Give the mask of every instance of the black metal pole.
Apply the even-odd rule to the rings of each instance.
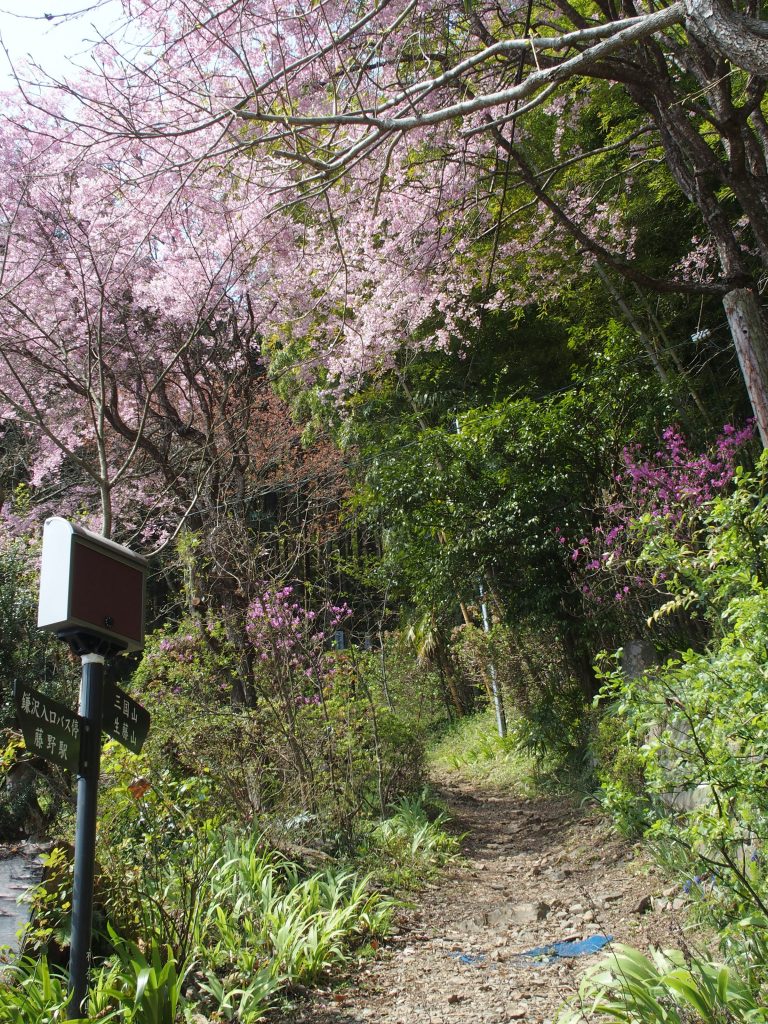
[[[100,769],[103,682],[104,676],[104,656],[90,653],[82,655],[82,674],[79,713],[81,720],[80,768],[78,779],[70,958],[68,1019],[74,1019],[86,1016],[83,1005],[88,993],[88,973],[91,941],[98,785]]]

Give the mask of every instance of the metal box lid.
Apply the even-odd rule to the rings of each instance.
[[[143,647],[144,631],[146,559],[127,548],[59,517],[51,517],[44,524],[38,615],[38,627],[68,637],[79,634],[98,637],[123,650],[138,650]]]

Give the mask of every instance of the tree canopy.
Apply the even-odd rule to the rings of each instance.
[[[251,295],[275,289],[260,323],[274,344],[297,344],[296,357],[323,366],[333,387],[346,388],[405,344],[443,348],[478,324],[485,312],[553,298],[597,264],[651,292],[721,296],[763,441],[768,441],[768,351],[756,295],[768,261],[764,30],[755,10],[696,0],[653,9],[627,4],[518,3],[506,8],[483,0],[347,2],[201,4],[168,0],[128,11],[142,45],[120,53],[106,39],[98,49],[98,70],[26,95],[43,120],[34,130],[65,141],[67,163],[108,166],[112,187],[139,193],[148,243],[156,210],[194,212],[194,227],[183,240],[199,239],[223,260],[246,254]],[[636,247],[643,195],[647,217],[674,197],[690,211],[689,235],[652,266]],[[213,198],[224,223],[236,225],[224,238],[196,197]]]

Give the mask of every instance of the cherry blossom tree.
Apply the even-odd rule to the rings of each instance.
[[[257,587],[271,573],[289,574],[310,549],[320,546],[344,494],[344,473],[337,454],[322,438],[307,451],[286,405],[271,388],[263,358],[264,330],[274,308],[297,304],[285,280],[297,250],[290,220],[284,226],[285,245],[277,238],[277,217],[263,218],[253,196],[244,205],[215,174],[180,185],[173,171],[151,189],[133,179],[143,156],[132,144],[83,161],[75,138],[52,140],[55,126],[42,117],[22,128],[7,123],[0,183],[0,210],[4,231],[0,286],[0,425],[16,450],[15,478],[23,480],[32,499],[19,508],[7,486],[0,515],[11,531],[22,532],[51,512],[86,516],[108,536],[116,525],[122,538],[155,553],[183,532],[179,550],[185,577],[179,597],[206,628],[203,635],[215,645],[221,625],[245,661],[233,678],[233,700],[252,702],[252,654],[241,650],[246,611]],[[281,547],[273,540],[279,526]]]
[[[183,0],[154,0],[125,8],[141,46],[120,52],[106,39],[97,52],[100,69],[41,91],[18,77],[34,116],[17,114],[38,147],[67,145],[67,160],[101,198],[127,251],[145,253],[155,308],[165,287],[172,310],[182,295],[232,305],[247,319],[249,301],[272,358],[313,360],[342,389],[374,366],[391,361],[402,344],[446,346],[469,332],[486,310],[550,299],[597,264],[604,274],[620,274],[644,289],[722,297],[763,441],[768,440],[768,348],[757,296],[768,262],[768,186],[761,24],[752,13],[695,0],[655,10],[602,3],[584,15],[562,0],[550,4],[384,0],[376,4],[331,0],[283,5],[254,0],[208,4]],[[641,250],[625,196],[649,191],[648,167],[664,162],[668,178],[699,215],[701,245],[692,242],[688,259],[654,267]],[[98,425],[103,401],[97,397],[90,419]],[[186,324],[199,322],[187,300]],[[599,119],[600,126],[585,134],[584,122]]]
[[[304,457],[286,408],[267,386],[260,325],[285,295],[272,272],[278,255],[275,218],[268,222],[271,266],[258,265],[259,209],[252,197],[245,207],[231,196],[224,203],[222,182],[199,178],[181,188],[172,171],[151,191],[131,180],[142,155],[134,146],[83,161],[73,140],[51,141],[53,126],[43,117],[21,129],[5,125],[0,206],[4,235],[0,303],[0,416],[6,428],[25,440],[25,479],[36,492],[35,514],[50,510],[96,513],[97,500],[103,533],[109,535],[118,510],[123,534],[131,530],[156,547],[184,527],[212,532],[233,517],[243,521],[254,493],[278,487],[280,475],[305,476]],[[284,248],[286,261],[295,260],[293,245]],[[51,502],[39,504],[48,487]]]
[[[583,14],[566,0],[499,5],[491,0],[381,0],[377,3],[302,0],[291,6],[252,0],[204,5],[196,0],[154,0],[125,8],[142,43],[131,56],[105,41],[99,52],[100,70],[53,90],[67,97],[63,118],[79,131],[81,147],[128,140],[141,146],[142,164],[135,175],[156,190],[169,187],[167,168],[185,168],[178,185],[186,190],[197,176],[222,171],[245,202],[260,202],[278,220],[290,209],[308,286],[294,310],[282,309],[292,339],[306,337],[318,360],[343,381],[387,357],[431,320],[439,325],[427,338],[439,346],[464,333],[485,306],[546,297],[596,262],[647,289],[722,297],[763,442],[768,442],[768,348],[757,296],[768,262],[768,131],[762,110],[766,79],[768,39],[753,4],[743,12],[721,0],[682,0],[660,9],[602,1]],[[698,258],[698,274],[673,265],[656,274],[633,248],[632,226],[624,221],[619,198],[598,176],[575,185],[572,168],[608,151],[624,155],[620,170],[630,185],[639,165],[662,159],[681,194],[697,211],[714,263]],[[563,124],[573,123],[579,107],[618,103],[617,96],[631,99],[629,111],[586,145],[572,137],[563,149]],[[531,274],[537,252],[548,251],[550,268],[559,249],[567,254],[563,271]],[[47,109],[50,101],[30,92],[29,100]]]

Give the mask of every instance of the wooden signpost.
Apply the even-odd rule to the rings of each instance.
[[[85,1016],[84,1005],[87,994],[92,921],[97,802],[102,730],[135,753],[139,753],[149,730],[150,714],[113,683],[104,683],[104,659],[119,652],[141,650],[144,637],[146,560],[128,549],[57,516],[45,521],[43,539],[38,625],[68,643],[81,658],[82,674],[78,715],[36,690],[20,685],[15,692],[17,714],[28,750],[78,774],[68,1013],[70,1019]]]

